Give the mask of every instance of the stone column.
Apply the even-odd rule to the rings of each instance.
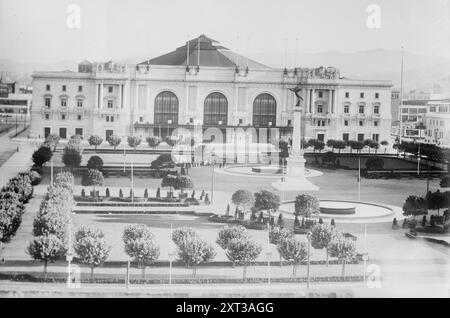
[[[306,113],[310,112],[309,111],[309,102],[310,98],[309,100],[310,90],[308,89],[306,89],[305,93],[304,97],[305,95],[304,106],[305,104],[304,111]]]
[[[135,82],[134,97],[134,110],[138,110],[139,102],[139,86],[138,82]]]
[[[102,82],[100,85],[100,96],[99,101],[100,105],[99,105],[100,107],[98,108],[103,109],[104,107],[104,85]]]
[[[95,86],[95,108],[96,110],[99,109],[99,84],[96,83]]]
[[[333,101],[332,103],[333,95],[333,90],[329,89],[331,90],[328,90],[328,111],[329,113],[333,113]]]
[[[121,111],[123,108],[122,95],[122,91],[123,85],[121,84],[119,84],[118,100],[118,107]]]
[[[315,114],[315,89],[312,89],[311,92],[312,92],[311,101],[311,113],[314,114]]]

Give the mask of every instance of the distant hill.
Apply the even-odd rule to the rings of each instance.
[[[340,69],[342,75],[348,77],[359,78],[392,80],[397,87],[400,82],[401,51],[397,50],[375,49],[350,53],[331,51],[315,53],[287,54],[288,67],[298,66],[305,67],[334,66]],[[406,88],[430,88],[435,82],[445,85],[450,77],[450,58],[431,56],[426,56],[405,52],[404,59],[404,79]],[[61,61],[50,64],[36,63],[22,63],[10,60],[0,59],[0,64],[3,64],[3,69],[11,79],[26,83],[31,82],[31,75],[34,70],[77,70],[77,61]],[[248,57],[269,66],[283,68],[285,64],[285,54],[281,52],[266,52],[264,53],[252,54]],[[124,59],[119,59],[116,61],[131,64],[136,64],[159,55],[159,53],[151,53],[144,57],[132,57]]]

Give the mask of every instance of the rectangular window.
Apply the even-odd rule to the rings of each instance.
[[[358,134],[358,141],[364,141],[364,134]]]
[[[359,108],[359,114],[364,114],[365,112],[365,106],[364,105],[360,105]]]
[[[373,140],[377,142],[379,142],[379,134],[373,134],[372,139]]]
[[[83,129],[81,128],[75,128],[75,135],[81,136],[82,138],[83,134]]]
[[[62,99],[61,102],[61,107],[66,107],[67,105],[67,100],[66,99]]]
[[[108,109],[112,109],[113,107],[113,101],[112,100],[108,100],[107,103],[107,107]]]
[[[349,140],[349,133],[344,133],[343,136],[343,141],[348,142]]]
[[[379,126],[379,122],[378,121],[374,121],[374,126],[377,127]]]
[[[109,122],[109,118],[110,120],[109,116],[106,116],[106,122]]]
[[[111,122],[114,122],[114,116],[111,116]]]
[[[364,122],[362,120],[360,121],[359,122],[359,126],[362,126],[360,127],[364,126]]]
[[[113,87],[111,86],[108,87],[108,92],[111,93],[113,93]]]
[[[77,107],[81,107],[79,108],[83,107],[83,100],[79,99],[77,101]]]
[[[50,91],[51,89],[51,87],[48,83],[46,86],[46,91]]]
[[[318,93],[318,98],[323,98],[323,93],[324,92],[320,91]]]
[[[345,98],[349,98],[350,97],[350,93],[348,92],[345,93]]]
[[[66,85],[63,85],[62,87],[62,91],[65,92],[66,92],[67,88]]]
[[[50,117],[49,114],[45,114],[45,119],[48,120],[49,120]]]
[[[292,120],[288,120],[287,122],[288,126],[291,126],[292,124]]]
[[[45,98],[45,106],[49,108],[51,107],[51,98]]]
[[[83,86],[78,86],[78,92],[82,92],[83,90]]]
[[[323,113],[323,105],[318,105],[317,110],[318,113]]]
[[[363,92],[360,93],[360,98],[364,98],[364,96],[365,96]]]
[[[375,106],[374,109],[374,114],[379,114],[380,107],[379,106]]]
[[[62,120],[65,120],[66,119],[66,115],[64,114],[62,114],[61,117]]]
[[[375,99],[379,99],[379,93],[375,93]]]
[[[141,124],[144,120],[144,118],[143,117],[139,117],[139,122],[141,122]]]
[[[345,126],[349,126],[349,121],[347,120],[345,120],[344,123]]]
[[[82,120],[82,116],[81,115],[77,115],[77,118],[80,122]]]
[[[349,114],[350,110],[350,106],[348,105],[344,105],[344,112],[345,114]]]
[[[243,119],[239,119],[239,125],[242,125],[243,123]]]

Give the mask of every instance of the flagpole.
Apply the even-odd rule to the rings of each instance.
[[[401,50],[401,74],[400,93],[400,102],[399,121],[399,143],[403,142],[402,141],[402,117],[403,97],[403,82],[404,62],[404,49],[402,45]]]

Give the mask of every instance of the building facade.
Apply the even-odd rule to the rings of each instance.
[[[450,100],[441,101],[431,102],[428,103],[428,109],[425,122],[426,124],[426,140],[431,143],[434,143],[440,146],[445,147],[450,147]]]
[[[95,133],[106,138],[113,134],[122,136],[137,135],[144,137],[151,135],[163,137],[173,133],[177,128],[192,130],[196,127],[204,132],[213,129],[222,133],[225,141],[231,141],[237,131],[253,128],[257,131],[252,137],[260,141],[271,138],[259,133],[260,129],[277,130],[281,136],[289,136],[292,132],[294,107],[299,103],[303,108],[303,129],[305,138],[326,139],[362,140],[366,139],[389,140],[391,131],[391,83],[387,81],[355,80],[342,77],[337,69],[331,67],[283,69],[275,69],[234,53],[208,37],[202,35],[169,53],[133,66],[114,63],[91,63],[87,61],[80,63],[78,72],[34,72],[33,78],[32,136],[42,138],[51,133],[59,134],[64,139],[76,134],[86,137]]]

